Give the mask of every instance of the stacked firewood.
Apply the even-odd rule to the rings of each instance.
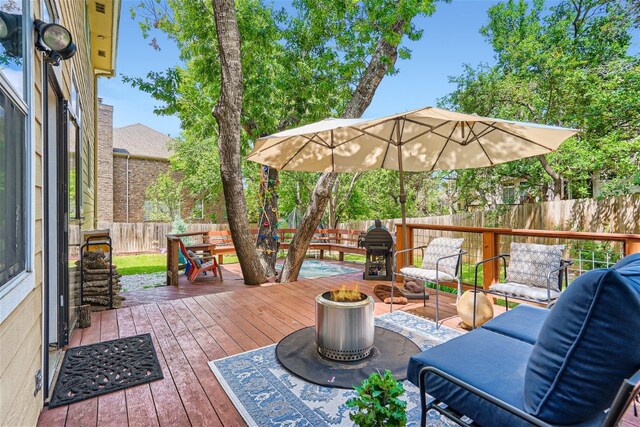
[[[93,311],[99,311],[109,309],[109,265],[110,261],[102,250],[84,252],[83,267],[83,281],[84,281],[83,294],[84,304],[90,304]],[[115,265],[113,267],[113,308],[119,308],[125,298],[119,295],[121,289],[120,278]]]

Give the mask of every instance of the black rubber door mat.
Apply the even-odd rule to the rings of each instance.
[[[66,352],[49,406],[51,408],[66,405],[127,388],[161,379],[163,375],[150,334],[140,335],[112,340],[100,343],[70,348]]]

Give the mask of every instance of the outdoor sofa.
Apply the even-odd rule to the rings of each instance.
[[[615,425],[640,380],[640,253],[625,257],[611,268],[594,270],[581,275],[564,291],[552,310],[522,305],[499,316],[477,329],[411,357],[408,368],[408,379],[420,388],[422,399],[422,425],[426,425],[426,412],[432,408],[454,419],[466,416],[481,426],[524,426],[537,425],[590,426]],[[425,392],[434,397],[429,403]]]

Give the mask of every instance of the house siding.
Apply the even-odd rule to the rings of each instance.
[[[33,98],[27,123],[31,128],[34,149],[31,153],[34,171],[33,192],[34,202],[33,232],[34,236],[32,273],[35,283],[34,287],[0,325],[0,426],[35,425],[43,405],[44,396],[41,390],[34,393],[36,387],[35,374],[42,367],[43,337],[43,157],[43,64],[42,55],[31,43],[29,53],[33,59]],[[85,21],[84,3],[73,0],[54,1],[60,14],[60,23],[71,31],[78,50],[73,59],[61,62],[60,69],[62,94],[66,100],[71,100],[71,70],[73,66],[83,113],[80,132],[82,138],[83,204],[83,229],[92,228],[95,215],[94,204],[96,185],[89,186],[89,174],[95,173],[90,168],[89,156],[95,155],[95,78],[90,60]],[[41,1],[30,1],[32,17],[42,18]]]

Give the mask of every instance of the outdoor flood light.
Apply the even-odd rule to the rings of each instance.
[[[58,24],[52,23],[48,24],[40,20],[36,19],[33,24],[38,35],[36,43],[36,48],[45,53],[45,60],[55,66],[59,65],[60,60],[66,60],[72,57],[76,52],[76,47],[72,40],[71,33],[64,27]]]
[[[13,14],[0,11],[0,42],[5,50],[5,54],[10,57],[18,58],[22,56],[22,15]]]

